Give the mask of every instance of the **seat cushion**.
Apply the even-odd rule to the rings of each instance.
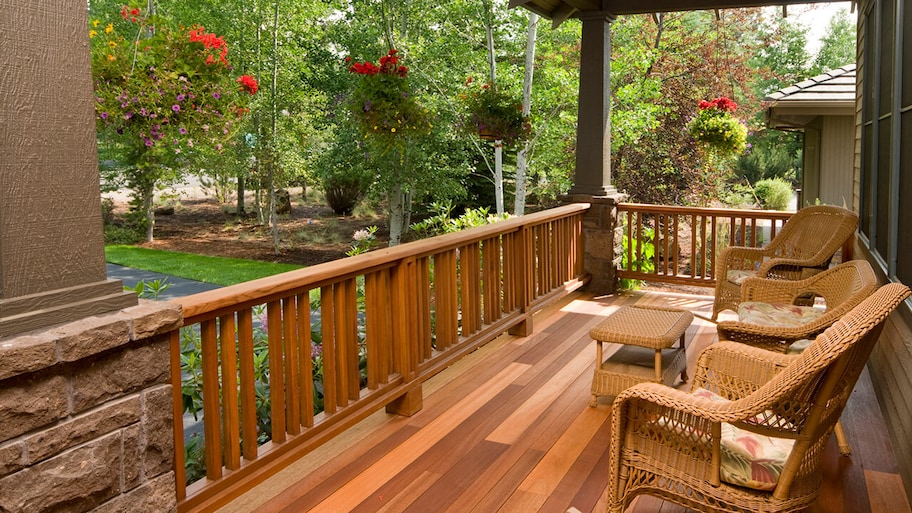
[[[745,323],[762,326],[789,327],[797,327],[815,320],[825,313],[823,309],[810,306],[802,306],[780,303],[744,302],[739,305],[738,313],[739,321]]]
[[[729,282],[740,286],[746,278],[758,275],[757,272],[752,270],[728,270],[726,277]]]
[[[794,444],[794,440],[771,437],[754,433],[726,423],[721,423],[721,456],[720,479],[727,483],[759,490],[770,491],[774,489]],[[727,400],[706,389],[698,388],[691,392],[696,396],[722,402]]]

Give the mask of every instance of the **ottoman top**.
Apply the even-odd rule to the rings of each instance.
[[[634,345],[656,349],[662,349],[670,347],[680,338],[693,321],[693,314],[685,310],[673,308],[646,306],[624,306],[614,312],[590,330],[590,337],[597,341]]]

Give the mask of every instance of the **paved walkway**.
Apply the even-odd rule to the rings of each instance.
[[[160,294],[158,299],[164,301],[190,295],[197,293],[220,288],[221,286],[154,272],[130,268],[108,263],[106,265],[108,278],[122,280],[124,285],[133,288],[140,281],[149,282],[160,280],[171,285],[165,291]]]

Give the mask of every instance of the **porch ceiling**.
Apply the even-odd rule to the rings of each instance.
[[[611,14],[618,15],[660,12],[723,9],[778,5],[833,2],[846,0],[510,0],[509,4],[511,8],[520,6],[552,20],[556,25],[568,18],[584,16],[588,14]]]

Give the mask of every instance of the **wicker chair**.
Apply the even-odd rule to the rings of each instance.
[[[853,234],[857,226],[857,214],[849,210],[834,206],[818,205],[804,208],[795,213],[785,224],[782,229],[766,246],[759,248],[733,246],[723,249],[718,258],[715,272],[716,286],[712,318],[716,319],[720,311],[727,309],[736,309],[741,297],[740,281],[748,275],[784,280],[798,280],[809,277],[826,269],[835,253]]]
[[[622,513],[638,494],[650,494],[695,510],[707,512],[793,512],[805,510],[818,496],[821,480],[820,464],[822,452],[889,314],[911,293],[908,287],[894,283],[883,286],[820,335],[801,355],[791,356],[724,340],[709,347],[699,356],[693,390],[713,392],[718,401],[651,382],[625,389],[614,401],[609,465],[608,512]],[[794,441],[768,491],[730,484],[721,471],[727,459],[720,433],[735,426],[744,432]]]
[[[802,281],[790,281],[772,280],[753,277],[745,280],[742,285],[741,304],[738,321],[720,321],[717,326],[719,339],[739,342],[781,353],[801,351],[792,349],[796,342],[812,340],[869,296],[877,289],[878,281],[868,261],[856,260],[844,263]],[[809,294],[821,297],[825,300],[826,311],[806,323],[794,325],[767,325],[755,324],[745,319],[743,307],[750,302],[793,305],[798,298]],[[851,453],[851,447],[846,438],[841,423],[837,423],[834,429],[840,453],[847,456]]]

